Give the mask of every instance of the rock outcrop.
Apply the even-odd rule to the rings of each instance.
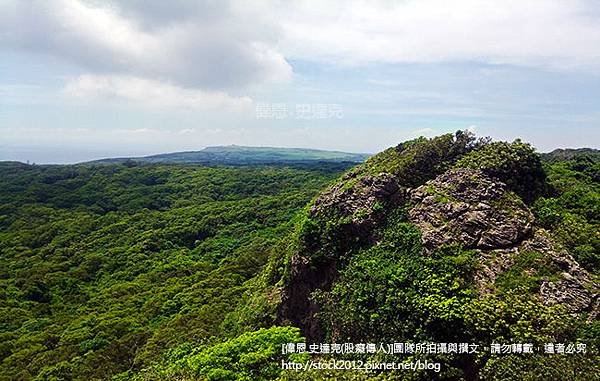
[[[573,313],[590,312],[590,319],[599,314],[598,286],[594,285],[590,274],[578,264],[570,254],[556,244],[543,229],[532,229],[534,217],[526,205],[501,182],[491,178],[479,171],[468,169],[458,169],[448,171],[423,185],[409,192],[409,199],[413,206],[409,211],[409,219],[419,227],[422,232],[422,242],[425,252],[437,249],[444,245],[457,243],[468,249],[477,249],[480,267],[474,276],[477,287],[481,293],[490,293],[495,291],[494,283],[499,276],[512,268],[517,257],[523,253],[532,252],[539,253],[548,267],[555,269],[555,277],[542,279],[539,291],[539,297],[546,305],[562,304]],[[535,275],[536,270],[532,268],[525,270]]]
[[[518,258],[531,252],[553,271],[551,276],[540,276],[535,267],[523,269],[523,276],[534,276],[539,283],[536,296],[547,305],[561,304],[574,313],[589,313],[588,319],[596,319],[600,313],[600,303],[597,286],[588,272],[580,266],[568,252],[558,246],[544,230],[534,226],[534,215],[524,202],[506,184],[478,169],[460,168],[450,169],[414,189],[403,187],[395,174],[381,173],[375,176],[361,172],[360,168],[347,174],[335,185],[320,195],[312,205],[307,221],[302,228],[289,262],[289,275],[282,290],[278,317],[281,323],[291,323],[302,328],[309,341],[320,341],[323,330],[316,316],[320,306],[312,298],[316,290],[329,291],[353,250],[369,245],[378,244],[378,231],[391,211],[398,208],[406,210],[408,220],[417,226],[421,232],[423,255],[429,255],[443,246],[456,244],[476,252],[479,266],[473,275],[476,287],[482,294],[498,292],[497,281],[503,274],[513,270]]]
[[[310,214],[312,218],[323,219],[348,219],[347,223],[341,227],[354,232],[362,232],[367,235],[371,234],[373,229],[381,220],[383,206],[389,207],[402,203],[405,195],[394,176],[383,172],[377,176],[361,176],[356,172],[351,172],[343,177],[342,181],[320,195],[316,200],[311,209]]]
[[[578,325],[584,318],[591,322],[600,318],[599,288],[595,276],[586,271],[559,242],[578,250],[560,234],[555,239],[535,218],[529,206],[547,220],[544,202],[562,202],[551,192],[554,179],[547,180],[544,168],[533,148],[518,140],[512,143],[475,140],[464,134],[429,139],[420,138],[383,151],[349,173],[314,200],[288,246],[285,274],[277,289],[281,297],[277,312],[278,324],[299,326],[308,343],[342,339],[371,340],[394,335],[411,339],[412,332],[421,330],[432,337],[455,337],[454,326],[441,326],[462,319],[464,324],[457,324],[468,336],[474,330],[492,338],[505,332],[504,324],[513,324],[506,314],[516,312],[519,316],[519,325],[528,324],[537,332],[536,322],[523,314],[519,303],[512,309],[513,298],[525,298],[528,306],[558,306],[554,311],[562,320],[565,311],[572,314]],[[478,379],[480,359],[465,357],[453,365],[463,370],[465,379]],[[474,328],[468,314],[480,303],[494,308],[477,317]],[[545,220],[543,226],[553,227],[563,234],[562,225],[554,225]],[[488,295],[501,301],[498,305],[489,304]],[[455,302],[466,303],[467,309],[456,308]],[[557,339],[565,335],[557,331]],[[587,251],[580,257],[587,260]],[[483,300],[473,300],[478,294]]]
[[[311,294],[316,290],[328,290],[337,276],[339,263],[344,254],[355,247],[374,242],[376,238],[373,234],[377,225],[381,223],[387,211],[403,201],[404,193],[393,176],[385,173],[375,176],[359,176],[357,172],[350,172],[338,183],[318,197],[310,210],[309,219],[317,223],[317,230],[305,232],[301,238],[301,248],[293,253],[290,260],[290,273],[289,282],[282,292],[282,301],[279,312],[280,321],[288,321],[301,327],[309,340],[314,341],[321,339],[318,321],[313,318],[319,307],[311,300]]]
[[[531,233],[533,215],[519,198],[507,190],[505,185],[488,177],[478,170],[466,169],[450,170],[410,192],[410,200],[413,206],[409,212],[409,219],[419,227],[422,232],[422,241],[426,250],[434,250],[446,244],[459,243],[464,247],[486,249],[510,247],[518,243]]]

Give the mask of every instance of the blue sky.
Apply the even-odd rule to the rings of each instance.
[[[500,2],[465,0],[450,2],[432,0],[327,2],[325,7],[314,1],[201,2],[181,1],[166,2],[58,0],[25,2],[5,0],[0,7],[0,160],[28,160],[39,163],[67,163],[111,156],[127,156],[200,149],[206,146],[226,144],[320,148],[372,153],[419,135],[431,136],[468,128],[480,135],[509,140],[520,137],[544,151],[559,147],[600,147],[600,32],[599,7],[592,1],[551,1],[529,0]],[[316,115],[297,119],[296,107],[342,110],[343,115]],[[288,111],[288,115],[279,119],[256,111],[264,107]]]

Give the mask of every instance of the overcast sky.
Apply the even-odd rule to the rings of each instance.
[[[507,140],[522,137],[543,152],[557,147],[600,147],[600,4],[593,0],[545,0],[261,1],[23,0],[0,0],[0,160],[28,160],[40,163],[66,163],[112,156],[127,156],[186,150],[226,144],[320,148],[372,153],[419,135],[431,136],[460,129],[473,129],[477,134]]]

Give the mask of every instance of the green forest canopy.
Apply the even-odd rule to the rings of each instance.
[[[273,379],[281,372],[271,363],[279,359],[278,344],[302,340],[297,329],[274,327],[271,319],[248,326],[239,323],[245,298],[265,274],[265,265],[273,260],[304,214],[303,207],[338,176],[347,165],[320,163],[300,166],[208,167],[193,165],[133,165],[129,163],[108,165],[32,166],[16,163],[0,163],[0,379],[80,380],[145,377],[152,379],[197,379]],[[431,290],[426,283],[433,281],[425,271],[442,276],[432,295],[407,294],[423,314],[438,310],[450,325],[463,308],[472,308],[469,323],[480,328],[473,336],[484,334],[495,315],[486,312],[501,309],[506,312],[503,329],[513,332],[518,308],[528,309],[528,301],[511,296],[510,302],[490,299],[461,307],[456,303],[472,294],[459,287],[460,295],[439,287],[447,282],[450,286],[471,263],[469,253],[433,258],[412,259],[382,248],[373,248],[389,266],[373,263],[367,250],[342,274],[349,281],[331,291],[343,302],[331,311],[346,311],[348,327],[387,327],[386,315],[378,315],[366,320],[351,320],[356,297],[379,284],[352,283],[364,275],[387,282],[387,276],[399,277],[406,292]],[[548,186],[528,196],[539,225],[547,229],[595,277],[600,267],[600,190],[600,159],[596,152],[546,157],[542,168]],[[395,222],[389,233],[400,246],[414,251],[414,228],[402,222]],[[493,145],[480,149],[486,160],[464,159],[462,165],[496,165],[485,150],[497,151]],[[426,269],[417,280],[404,276],[411,265]],[[435,151],[422,150],[418,160],[440,171],[429,158]],[[580,332],[590,340],[598,340],[598,324]],[[526,369],[553,368],[542,358]],[[516,169],[505,163],[499,166],[508,174]],[[498,149],[510,151],[516,146],[498,145]],[[392,316],[410,311],[386,310]],[[542,324],[548,316],[533,316]],[[501,363],[494,377],[506,370]],[[525,366],[522,362],[511,365],[516,369]],[[436,300],[445,303],[443,312]],[[323,375],[307,374],[308,379]],[[573,370],[584,364],[572,364]]]

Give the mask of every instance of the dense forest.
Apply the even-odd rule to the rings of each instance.
[[[200,344],[224,335],[223,318],[233,309],[247,286],[246,281],[256,275],[267,260],[269,250],[290,228],[293,217],[313,196],[338,174],[341,165],[319,164],[319,168],[257,167],[143,166],[31,166],[18,163],[2,163],[0,167],[0,337],[1,379],[105,379],[128,370],[148,366],[167,349],[186,343]]]
[[[598,276],[600,269],[600,154],[594,150],[557,151],[541,156],[524,142],[495,142],[459,132],[430,139],[421,138],[399,144],[352,168],[347,162],[229,167],[174,164],[144,164],[128,161],[119,164],[47,166],[0,162],[0,380],[140,380],[485,379],[592,379],[600,373],[598,354],[600,339]],[[587,353],[549,355],[541,353],[505,355],[417,354],[405,355],[367,354],[339,355],[335,358],[383,361],[426,360],[442,362],[442,372],[424,370],[412,372],[282,371],[281,360],[307,361],[305,353],[282,354],[282,344],[304,342],[326,343],[467,342],[488,346],[494,343],[586,343]]]

